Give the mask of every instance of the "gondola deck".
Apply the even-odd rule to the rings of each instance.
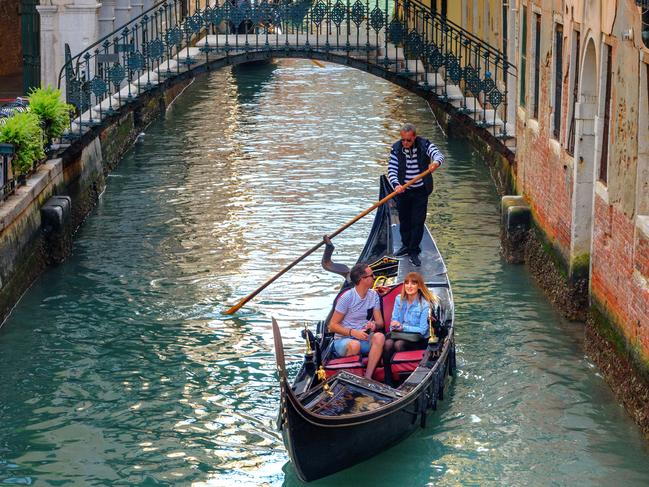
[[[327,416],[347,414],[359,414],[372,411],[389,403],[403,396],[401,392],[389,387],[371,380],[359,377],[346,371],[342,371],[326,383],[330,387],[326,390],[321,387],[302,400],[306,409],[316,414]]]

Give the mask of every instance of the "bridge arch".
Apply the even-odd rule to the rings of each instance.
[[[64,85],[67,99],[76,106],[78,113],[69,132],[70,138],[77,137],[115,113],[148,90],[225,66],[274,58],[301,58],[326,61],[353,67],[384,79],[430,100],[440,102],[447,111],[466,117],[496,143],[510,138],[507,121],[507,81],[514,69],[501,53],[415,0],[396,0],[392,3],[378,0],[355,0],[328,2],[321,0],[282,0],[238,7],[228,2],[186,14],[182,8],[182,0],[166,0],[157,4],[127,25],[72,58],[67,51],[65,65],[59,77],[60,86]]]

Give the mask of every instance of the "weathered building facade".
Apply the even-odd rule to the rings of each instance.
[[[512,0],[508,3],[491,0],[462,0],[458,8],[448,9],[449,18],[502,50],[517,69],[517,79],[510,88],[509,99],[515,114],[516,162],[512,169],[515,191],[530,203],[535,224],[546,240],[548,251],[554,255],[570,283],[585,282],[591,305],[641,371],[649,371],[649,0]]]

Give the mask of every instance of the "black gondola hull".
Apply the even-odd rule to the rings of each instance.
[[[306,482],[327,476],[375,456],[399,442],[419,427],[425,425],[427,414],[436,408],[438,400],[442,398],[446,381],[455,366],[454,319],[453,298],[444,262],[430,233],[426,230],[422,244],[422,267],[413,268],[405,259],[399,261],[396,279],[401,282],[409,271],[416,270],[422,274],[429,288],[439,298],[446,314],[440,319],[445,331],[438,343],[429,345],[416,369],[395,389],[371,380],[360,378],[344,371],[325,381],[314,372],[327,359],[325,350],[331,350],[331,336],[327,337],[327,318],[319,329],[315,357],[305,361],[293,384],[289,383],[280,331],[277,323],[273,319],[273,331],[278,370],[281,388],[279,422],[285,445],[298,476]],[[395,206],[384,205],[378,209],[369,237],[358,261],[375,262],[391,255],[400,244]],[[357,386],[367,392],[366,396],[389,397],[371,403],[372,408],[336,409],[338,404],[347,404],[348,396],[337,396],[349,386],[351,391]],[[387,179],[382,177],[380,197],[384,197],[390,189]],[[323,407],[334,403],[334,410]]]
[[[443,365],[431,371],[427,379],[420,384],[413,393],[409,394],[389,408],[358,418],[326,417],[310,414],[291,391],[287,382],[282,387],[282,410],[280,418],[284,442],[299,477],[307,482],[327,476],[368,459],[382,452],[401,441],[419,427],[425,424],[427,413],[436,408],[450,371],[451,348],[448,348]]]

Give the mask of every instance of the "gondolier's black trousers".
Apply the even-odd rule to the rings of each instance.
[[[397,196],[397,207],[400,223],[400,233],[403,246],[407,248],[410,255],[415,255],[421,252],[420,245],[423,235],[427,211],[428,197],[427,190],[423,186],[412,189],[408,189],[403,193]]]

